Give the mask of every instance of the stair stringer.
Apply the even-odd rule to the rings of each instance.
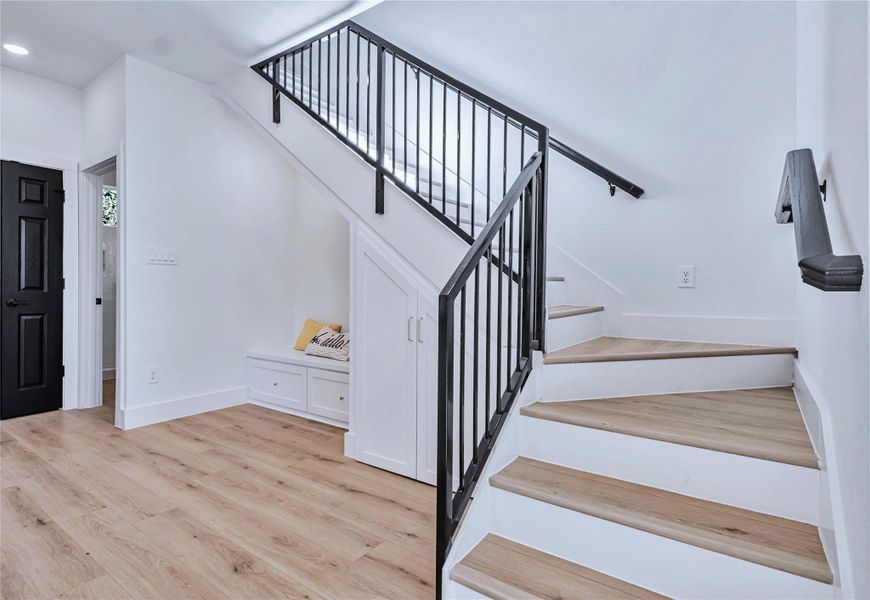
[[[373,168],[362,160],[348,147],[289,100],[281,98],[281,123],[273,124],[270,98],[261,78],[250,69],[244,68],[213,85],[213,95],[221,100],[241,118],[276,143],[281,154],[350,221],[364,223],[437,287],[446,282],[468,250],[469,245],[430,215],[427,211],[388,182],[385,186],[385,214],[375,214],[375,174]]]

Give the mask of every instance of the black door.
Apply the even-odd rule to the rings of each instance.
[[[0,228],[2,243],[0,326],[0,414],[2,419],[59,409],[62,404],[62,315],[63,281],[62,276],[63,204],[64,198],[62,172],[2,160]]]

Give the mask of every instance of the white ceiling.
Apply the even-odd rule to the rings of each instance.
[[[338,0],[286,1],[51,1],[42,2],[1,0],[0,5],[0,41],[20,43],[31,51],[29,56],[16,56],[4,50],[1,61],[7,66],[81,88],[124,53],[205,82],[211,82],[239,67],[249,65],[284,44],[287,48],[293,40],[315,33],[317,29],[351,16],[372,5],[372,1]]]

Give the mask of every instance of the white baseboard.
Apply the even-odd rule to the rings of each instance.
[[[633,314],[627,313],[621,316],[621,336],[627,337],[689,341],[761,345],[795,346],[796,321],[791,319],[677,315]]]
[[[102,381],[108,380],[115,379],[116,375],[115,368],[111,367],[112,368],[102,368]]]
[[[247,387],[242,386],[225,390],[218,391],[141,406],[131,407],[121,411],[123,429],[131,429],[152,424],[247,403]]]
[[[836,463],[836,446],[830,423],[829,409],[826,400],[803,367],[797,358],[794,362],[794,385],[795,395],[806,425],[813,446],[820,459],[819,513],[819,532],[825,552],[834,575],[834,584],[837,597],[854,598],[854,567],[849,560],[848,547],[846,542],[847,530],[842,509],[842,498],[838,472],[829,466]]]

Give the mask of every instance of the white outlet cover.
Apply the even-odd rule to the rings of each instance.
[[[694,265],[684,265],[678,267],[678,288],[694,288],[695,270]]]
[[[155,384],[159,382],[159,367],[152,367],[148,369],[148,384]]]

